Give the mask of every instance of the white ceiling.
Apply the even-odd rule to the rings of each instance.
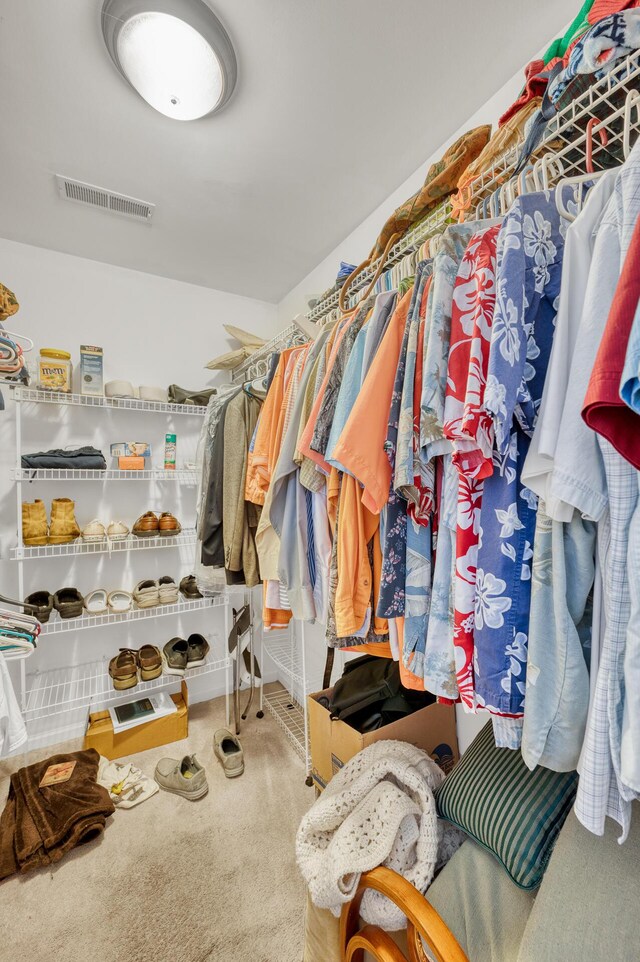
[[[1,99],[0,234],[7,238],[270,301],[278,301],[375,208],[523,64],[568,21],[579,5],[578,0],[233,0],[210,0],[234,40],[241,78],[231,103],[217,116],[187,124],[169,120],[148,107],[118,75],[103,45],[100,27],[101,0],[0,0],[0,79]],[[158,204],[152,227],[64,202],[57,195],[52,174],[57,172]]]

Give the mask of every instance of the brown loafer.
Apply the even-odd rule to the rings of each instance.
[[[193,574],[188,576],[184,576],[180,582],[180,591],[186,599],[197,599],[203,597],[197,586],[196,577]]]
[[[160,517],[159,522],[159,536],[173,536],[179,534],[181,531],[181,526],[175,516],[168,512],[163,512]]]
[[[153,511],[148,511],[137,519],[132,530],[134,535],[138,537],[150,537],[157,536],[159,532],[159,521],[157,516]]]
[[[112,679],[114,689],[119,690],[125,690],[136,686],[138,682],[138,669],[136,653],[128,649],[123,649],[119,654],[110,660],[109,665],[109,674]]]

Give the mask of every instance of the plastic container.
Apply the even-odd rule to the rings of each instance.
[[[39,388],[46,390],[70,393],[72,389],[72,373],[71,354],[65,351],[49,348],[41,348],[39,356],[38,373]]]
[[[165,470],[176,470],[176,460],[177,438],[175,434],[166,434],[165,439],[165,449],[164,466]]]

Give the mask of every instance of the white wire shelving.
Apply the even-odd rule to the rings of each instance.
[[[181,676],[163,674],[150,681],[138,683],[135,687],[122,691],[114,690],[108,671],[108,658],[100,661],[42,671],[37,670],[27,675],[24,712],[27,722],[69,711],[84,709],[101,709],[122,700],[134,700],[151,691],[169,687],[180,683]],[[184,680],[188,683],[191,679],[229,668],[229,657],[215,659],[210,656],[202,666],[186,670]]]
[[[385,262],[385,270],[390,269],[409,254],[414,252],[428,239],[435,234],[440,233],[451,217],[451,206],[449,201],[445,201],[427,215],[402,237],[391,249]],[[380,264],[379,258],[362,272],[354,283],[349,289],[349,303],[351,307],[355,306],[359,295],[371,282]],[[306,318],[311,321],[316,322],[338,308],[340,288],[321,300],[306,314]]]
[[[264,651],[280,671],[291,683],[289,690],[299,696],[304,694],[305,698],[312,690],[311,684],[305,677],[300,647],[296,642],[295,636],[287,637],[279,633],[274,636],[265,635],[264,644]]]
[[[133,410],[166,414],[179,414],[203,417],[206,412],[206,406],[187,405],[168,402],[161,402],[132,398],[111,398],[103,396],[91,396],[62,392],[58,392],[19,386],[14,386],[14,400],[23,403],[40,403],[66,405],[129,411]]]
[[[240,365],[233,369],[231,373],[232,383],[237,383],[267,375],[269,359],[273,353],[281,351],[296,344],[303,344],[309,342],[309,336],[294,322],[256,351]]]
[[[81,630],[92,629],[117,624],[128,624],[142,619],[163,617],[171,615],[177,615],[207,608],[224,606],[227,602],[226,593],[218,596],[190,600],[182,599],[175,603],[159,605],[148,608],[135,608],[125,612],[118,612],[93,615],[86,612],[81,616],[63,619],[56,614],[52,613],[50,620],[42,626],[41,638],[52,634],[76,632]]]
[[[278,724],[284,731],[296,753],[308,767],[308,755],[306,731],[305,714],[302,707],[296,698],[285,688],[281,687],[273,691],[264,691],[264,703]]]
[[[152,469],[139,470],[93,469],[43,469],[21,468],[14,470],[14,479],[19,481],[152,481],[171,482],[185,484],[195,484],[197,480],[196,470],[178,469],[174,470]]]
[[[195,546],[197,538],[195,529],[183,529],[180,535],[145,538],[139,538],[133,535],[118,541],[85,542],[80,539],[71,543],[59,545],[29,546],[16,546],[10,549],[10,560],[16,561],[98,554],[110,554],[124,551],[153,550],[168,548],[178,548]]]

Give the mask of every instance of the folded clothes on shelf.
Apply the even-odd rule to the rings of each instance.
[[[106,461],[101,451],[92,446],[84,446],[74,450],[52,449],[47,451],[21,455],[21,466],[25,469],[55,469],[78,470],[106,470]]]

